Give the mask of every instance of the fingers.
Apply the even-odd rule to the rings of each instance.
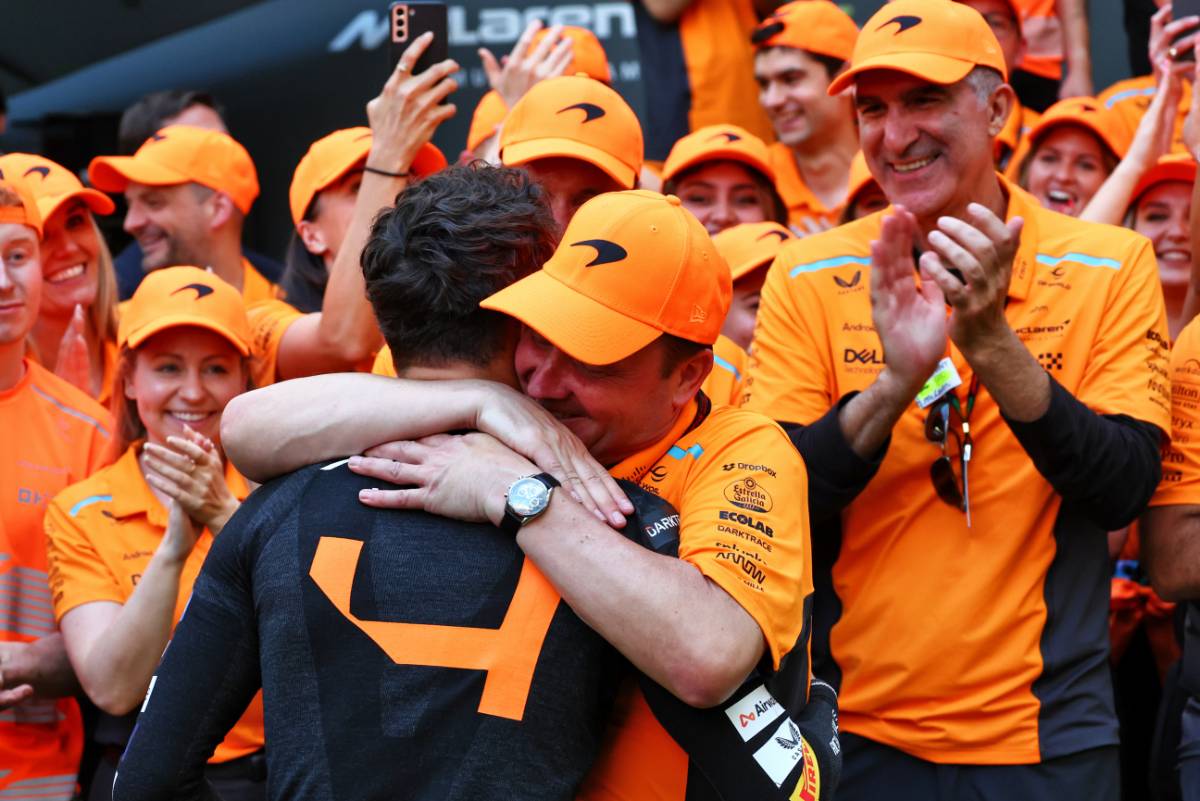
[[[432,41],[434,35],[432,31],[427,31],[415,39],[403,52],[385,86],[385,92],[389,87],[393,89],[401,82],[409,77],[414,66]]]
[[[162,492],[174,500],[179,501],[188,496],[175,482],[170,480],[155,472],[147,472],[144,477],[149,484]]]
[[[591,465],[581,468],[580,483],[586,496],[595,504],[605,522],[616,528],[623,528],[626,522],[625,515],[633,512],[632,505],[609,474],[599,465],[593,462]]]
[[[179,481],[188,479],[196,469],[199,460],[188,453],[183,453],[152,443],[147,443],[143,446],[144,454],[144,460],[148,466],[170,479]],[[200,454],[201,460],[205,454]]]
[[[919,261],[919,269],[923,281],[931,281],[937,286],[945,301],[954,306],[962,305],[967,300],[967,287],[946,269],[938,253],[931,251],[925,251]]]
[[[422,462],[428,447],[416,441],[394,441],[379,445],[367,450],[363,455],[367,457],[399,461],[418,463]]]
[[[23,684],[11,689],[0,690],[0,711],[5,710],[17,705],[25,702],[33,698],[34,692],[33,687],[28,684]]]
[[[544,23],[537,19],[533,19],[528,24],[518,39],[509,55],[509,62],[518,61],[523,59],[537,31],[541,29]]]
[[[170,448],[163,448],[156,446],[151,452],[158,455],[160,451],[165,459],[171,456],[184,457],[191,462],[190,468],[194,469],[195,464],[211,461],[216,456],[211,451],[192,439],[183,437],[169,436],[166,440]],[[190,472],[189,465],[179,462],[180,469],[186,469]],[[206,440],[203,435],[193,432],[197,436]],[[147,443],[147,448],[154,443]]]
[[[547,78],[560,76],[564,74],[571,64],[574,57],[572,40],[564,37],[552,51],[546,62],[543,77]]]
[[[427,491],[423,488],[395,490],[384,490],[375,488],[360,490],[359,495],[360,502],[371,507],[387,509],[409,509],[418,510],[423,509]]]
[[[563,29],[561,25],[556,25],[549,28],[546,34],[537,44],[529,54],[526,60],[535,64],[539,64],[545,61],[555,47],[559,44]]]
[[[487,48],[480,48],[477,52],[479,56],[487,79],[490,87],[496,91],[501,76],[502,70],[501,66],[493,54]]]
[[[357,456],[350,459],[348,466],[351,472],[402,486],[426,486],[430,477],[430,470],[422,465],[396,460]]]

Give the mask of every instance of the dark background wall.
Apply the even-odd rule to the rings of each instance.
[[[206,0],[202,3],[180,3],[175,0],[76,0],[49,4],[32,0],[6,0],[0,43],[0,85],[9,97],[9,132],[0,139],[0,151],[27,150],[42,152],[78,170],[94,155],[115,152],[116,121],[123,107],[147,92],[168,88],[205,88],[225,105],[232,133],[252,152],[264,191],[248,220],[247,239],[267,253],[281,254],[291,230],[286,204],[287,188],[294,166],[312,141],[334,129],[366,123],[365,103],[379,91],[390,67],[386,43],[386,0]],[[499,56],[509,50],[529,18],[594,29],[609,54],[616,87],[640,113],[644,103],[641,83],[655,78],[642,74],[636,50],[634,18],[629,0],[583,3],[528,4],[507,0],[469,0],[449,7],[450,54],[462,65],[456,117],[440,129],[435,141],[452,161],[463,148],[471,112],[487,85],[475,50],[486,46]],[[1094,76],[1098,89],[1130,75],[1119,0],[1091,0]],[[876,0],[842,5],[862,23],[880,5]]]

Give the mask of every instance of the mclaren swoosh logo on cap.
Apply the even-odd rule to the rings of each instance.
[[[742,139],[740,135],[729,132],[719,132],[710,137],[709,141],[724,137],[727,143],[731,143]]]
[[[881,30],[888,25],[897,24],[899,28],[893,33],[896,35],[915,26],[923,21],[920,17],[909,15],[900,15],[889,20],[878,27],[877,31]]]
[[[768,230],[758,237],[756,241],[760,241],[770,236],[776,236],[781,242],[790,238],[789,234],[780,230]]]
[[[47,166],[32,166],[24,173],[25,177],[33,173],[39,174],[43,180],[49,176],[50,170]]]
[[[556,112],[560,114],[570,110],[583,110],[585,114],[584,124],[606,115],[606,111],[597,105],[585,102],[570,105]]]
[[[572,243],[571,247],[586,246],[594,248],[598,255],[584,267],[591,267],[623,260],[629,255],[622,246],[610,241],[601,239],[591,239]]]
[[[198,283],[192,283],[179,288],[171,293],[173,295],[188,289],[196,290],[196,300],[213,293],[214,289],[210,286]]]

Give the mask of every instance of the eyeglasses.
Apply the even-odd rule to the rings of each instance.
[[[969,420],[972,413],[978,385],[977,377],[972,379],[967,397],[965,414],[956,394],[951,392],[931,406],[925,422],[925,435],[927,440],[940,446],[943,454],[930,465],[930,476],[937,495],[942,501],[963,511],[966,515],[967,527],[971,526],[969,487],[969,466],[972,456],[973,442],[971,436]],[[956,473],[956,464],[961,478]]]

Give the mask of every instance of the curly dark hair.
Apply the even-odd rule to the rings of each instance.
[[[397,372],[411,366],[444,366],[455,362],[484,367],[492,362],[506,342],[515,322],[498,312],[478,309],[480,301],[502,288],[541,268],[554,251],[558,231],[541,187],[522,170],[476,163],[449,167],[406,188],[398,196],[394,207],[379,213],[361,257],[367,293],[385,339],[392,352]]]

